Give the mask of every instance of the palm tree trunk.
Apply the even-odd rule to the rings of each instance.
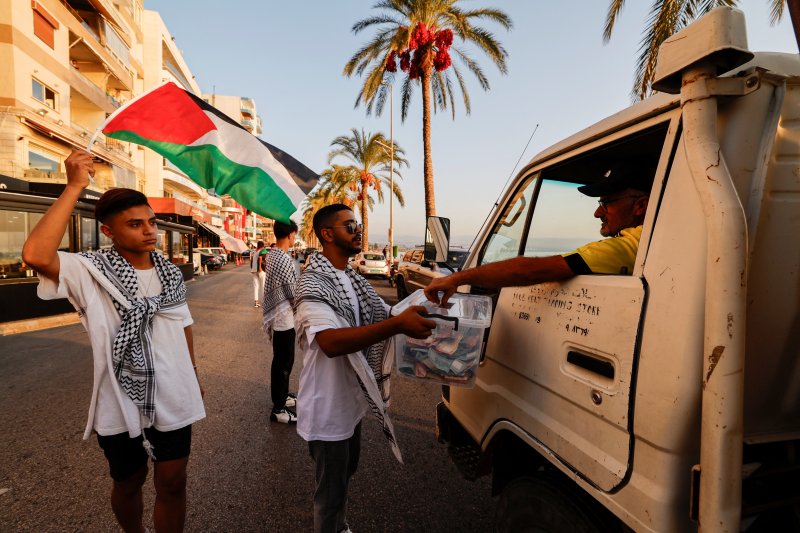
[[[423,99],[423,136],[424,158],[424,181],[425,203],[426,217],[432,216],[436,215],[434,191],[434,181],[431,150],[431,75],[429,69],[424,69],[421,76]]]
[[[787,0],[787,5],[795,35],[799,52],[800,50],[800,0]]]
[[[368,231],[367,188],[368,186],[366,181],[362,179],[361,188],[361,220],[363,225],[362,242],[362,251],[367,252],[369,243],[368,236]]]

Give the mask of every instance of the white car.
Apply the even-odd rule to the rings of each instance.
[[[350,261],[351,266],[359,273],[364,276],[378,276],[389,279],[389,266],[387,261],[383,254],[379,252],[362,252],[354,256]]]

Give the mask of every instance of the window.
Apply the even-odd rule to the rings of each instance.
[[[57,96],[56,92],[33,77],[32,82],[32,96],[45,105],[53,109],[56,109],[57,102],[56,98]]]
[[[593,216],[597,206],[597,199],[583,195],[577,189],[581,184],[558,181],[543,180],[540,189],[523,255],[536,257],[558,255],[571,251],[587,243],[599,240],[603,237],[599,233],[600,222]],[[570,216],[563,216],[566,212]]]
[[[531,207],[536,181],[532,175],[520,187],[508,203],[502,215],[496,224],[481,256],[480,264],[490,263],[518,256],[527,223],[528,213]]]
[[[55,30],[59,28],[59,24],[56,19],[38,3],[40,2],[32,1],[33,17],[33,26],[34,34],[52,49],[54,49],[54,40]]]
[[[174,264],[184,264],[189,262],[189,242],[190,234],[182,233],[173,231],[169,233],[171,235],[172,245],[172,255],[171,259]]]
[[[156,251],[161,252],[165,257],[169,257],[169,241],[167,237],[167,232],[164,230],[158,230],[157,235]]]
[[[43,217],[43,213],[35,213],[20,211],[0,210],[0,280],[35,276],[35,272],[22,261],[22,247],[36,223]],[[69,231],[65,233],[58,248],[62,251],[70,251]]]
[[[109,50],[126,65],[130,63],[130,51],[126,43],[113,26],[103,18],[104,28],[105,43]]]
[[[81,239],[80,244],[80,251],[85,252],[95,251],[97,248],[97,243],[98,227],[95,219],[87,217],[80,217],[80,235]]]
[[[604,170],[619,161],[635,165],[641,172],[641,178],[645,184],[653,181],[659,160],[665,152],[665,143],[669,123],[664,121],[615,139],[589,152],[581,153],[542,169],[539,173],[527,176],[507,203],[483,248],[479,263],[484,264],[511,258],[521,254],[531,257],[559,255],[570,252],[583,245],[604,239],[600,233],[601,222],[593,216],[598,207],[597,198],[586,196],[577,190],[581,185],[603,179]]]
[[[43,150],[44,149],[29,149],[28,154],[29,159],[28,168],[45,172],[59,172],[60,166],[57,157]]]

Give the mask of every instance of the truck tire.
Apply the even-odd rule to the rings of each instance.
[[[620,530],[619,524],[614,524],[601,513],[595,512],[597,504],[589,500],[580,489],[549,474],[518,477],[509,482],[500,494],[495,514],[495,532],[500,533],[603,533]]]
[[[398,300],[402,300],[406,298],[409,294],[407,290],[402,276],[397,276],[396,278],[397,296]]]

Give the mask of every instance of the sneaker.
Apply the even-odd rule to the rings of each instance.
[[[295,408],[297,404],[297,399],[295,394],[293,393],[289,393],[288,395],[285,403],[285,407],[288,407]]]
[[[271,412],[269,420],[286,424],[297,423],[297,416],[293,413],[287,409],[283,409],[276,412]]]

